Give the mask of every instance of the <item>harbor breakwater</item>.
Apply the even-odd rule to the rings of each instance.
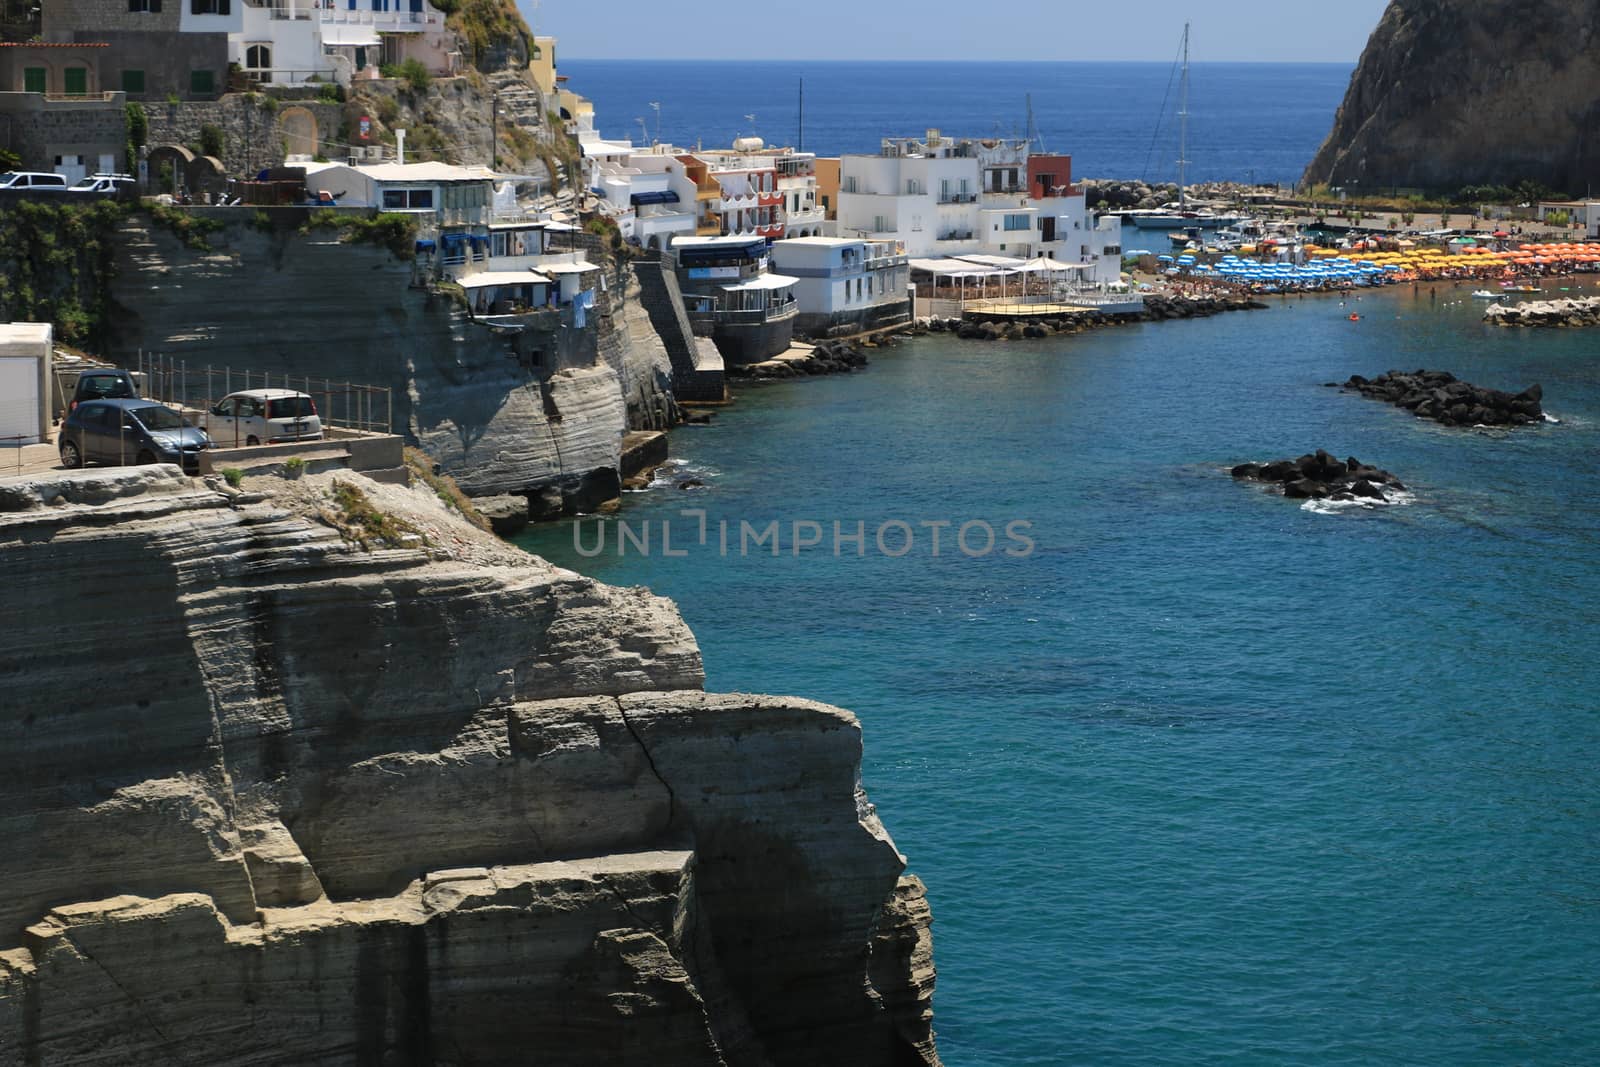
[[[1492,305],[1484,312],[1484,321],[1493,325],[1509,327],[1544,327],[1548,328],[1600,326],[1600,297],[1579,298]]]
[[[999,315],[944,319],[936,318],[921,321],[909,332],[914,333],[949,333],[968,340],[1007,340],[1040,339],[1064,334],[1069,335],[1108,325],[1207,317],[1228,312],[1267,309],[1269,305],[1255,298],[1231,295],[1194,297],[1178,295],[1157,294],[1144,297],[1144,310],[1134,312],[1106,312],[1091,308],[1066,310],[1058,314],[1023,315]]]

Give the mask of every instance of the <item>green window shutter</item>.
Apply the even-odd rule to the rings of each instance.
[[[24,68],[24,91],[31,93],[43,93],[47,91],[47,72],[45,68]]]
[[[193,95],[209,95],[214,93],[214,73],[209,70],[193,70],[191,74],[190,90]]]
[[[64,70],[64,84],[66,95],[85,95],[87,91],[87,68],[77,67]]]
[[[145,90],[145,72],[141,70],[122,70],[122,88],[124,92],[131,94],[143,94]]]

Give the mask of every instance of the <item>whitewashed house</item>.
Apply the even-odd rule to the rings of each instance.
[[[793,290],[798,309],[795,331],[805,336],[824,337],[899,324],[909,320],[912,311],[907,256],[895,242],[829,237],[793,237],[774,243],[770,253],[774,272],[795,279]]]
[[[696,182],[688,175],[688,168],[667,147],[658,146],[650,149],[640,149],[625,157],[603,157],[596,160],[593,175],[593,190],[603,198],[598,208],[616,221],[623,238],[648,248],[665,248],[676,235],[692,236],[696,228]]]

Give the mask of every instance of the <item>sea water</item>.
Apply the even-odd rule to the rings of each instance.
[[[932,336],[873,352],[870,369],[848,376],[742,387],[713,425],[673,431],[675,464],[656,489],[626,496],[623,520],[672,524],[675,557],[576,553],[569,523],[524,536],[524,546],[609,583],[644,584],[676,600],[703,648],[709,689],[801,694],[855,710],[865,733],[864,785],[933,903],[939,1047],[951,1067],[1038,1064],[1592,1064],[1600,1061],[1600,377],[1595,332],[1488,329],[1466,287],[1273,301],[1270,310],[1004,344]],[[1479,385],[1516,390],[1539,381],[1556,422],[1509,431],[1450,430],[1323,383],[1419,366],[1445,369]],[[1409,486],[1406,504],[1323,513],[1229,478],[1228,465],[1297,455],[1321,447],[1388,468]],[[931,550],[925,535],[897,559],[878,550],[872,531],[893,522],[1029,522],[1030,555]],[[784,523],[782,553],[717,551],[719,522]],[[824,544],[791,555],[787,528],[796,521],[824,524]],[[867,552],[831,546],[833,520],[866,524]],[[597,520],[578,526],[592,550]]]
[[[570,88],[595,102],[597,127],[610,139],[645,141],[659,136],[654,102],[660,103],[659,138],[671,144],[727,148],[736,136],[759,135],[771,144],[796,145],[802,141],[799,86],[804,79],[804,149],[823,155],[878,152],[883,137],[921,137],[929,127],[957,137],[1027,137],[1029,96],[1044,149],[1073,156],[1075,176],[1176,182],[1179,150],[1175,69],[1166,63],[717,61],[563,60]],[[1353,69],[1351,64],[1197,63],[1192,66],[1187,159],[1189,181],[1225,180],[1294,183],[1326,135]]]

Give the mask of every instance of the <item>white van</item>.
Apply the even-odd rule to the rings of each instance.
[[[256,389],[231,393],[208,410],[199,422],[220,448],[241,447],[322,439],[322,426],[313,400],[308,394],[284,389]]]
[[[22,189],[64,191],[68,189],[68,183],[65,177],[59,174],[42,172],[8,172],[0,174],[0,189]]]
[[[82,179],[70,186],[69,191],[75,193],[96,193],[118,195],[131,195],[136,193],[136,181],[131,176],[107,174],[96,174]]]

